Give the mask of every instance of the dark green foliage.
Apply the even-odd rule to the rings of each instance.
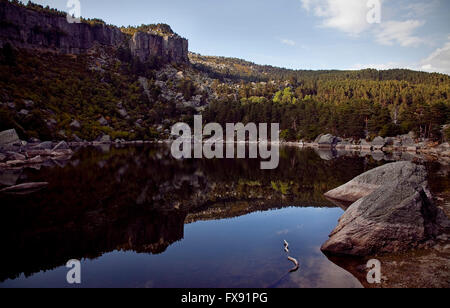
[[[382,129],[380,130],[379,135],[379,136],[383,137],[396,136],[408,131],[409,130],[402,131],[401,127],[400,126],[393,123],[389,123],[385,125],[384,125]]]
[[[445,128],[444,131],[444,137],[446,142],[450,142],[450,126],[449,126]]]
[[[27,136],[39,138],[43,140],[52,140],[52,133],[51,131],[43,119],[42,113],[37,109],[31,112],[27,117],[26,115],[22,121],[21,119],[22,126],[25,131]]]
[[[151,32],[159,35],[166,36],[174,35],[175,34],[169,25],[160,23],[158,24],[153,24],[137,26],[138,27],[131,26],[125,27],[121,27],[121,31],[127,34],[132,35],[133,35],[138,32]]]
[[[15,128],[16,130],[20,127],[16,122],[14,119],[14,115],[5,108],[0,108],[0,131],[6,130],[8,129]],[[22,130],[21,127],[20,130]]]

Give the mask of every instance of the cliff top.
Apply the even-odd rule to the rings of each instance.
[[[161,23],[156,24],[152,24],[137,26],[117,27],[117,26],[108,24],[104,21],[98,18],[88,19],[81,17],[81,22],[88,24],[92,26],[98,25],[102,25],[120,29],[124,33],[129,35],[133,35],[138,32],[152,33],[156,35],[173,37],[178,35],[173,31],[169,25]],[[26,4],[22,3],[17,0],[0,0],[0,3],[4,2],[20,7],[28,9],[44,14],[62,17],[66,17],[67,13],[48,6],[45,7],[41,5],[34,3],[30,1]]]
[[[169,25],[161,23],[157,23],[159,24],[151,24],[138,26],[134,26],[122,27],[120,28],[122,32],[130,35],[134,35],[135,33],[140,32],[150,33],[162,36],[177,36],[177,34],[173,31]]]

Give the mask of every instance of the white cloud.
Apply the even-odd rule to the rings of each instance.
[[[426,41],[419,37],[414,35],[414,31],[422,26],[426,23],[424,21],[416,20],[408,20],[406,21],[389,21],[381,23],[380,28],[376,34],[376,41],[381,44],[391,46],[397,44],[399,44],[404,47],[416,47],[424,43]]]
[[[281,39],[281,43],[282,43],[289,46],[295,46],[296,44],[296,42],[292,40],[288,39]]]
[[[322,20],[321,27],[333,28],[353,36],[357,36],[369,29],[374,36],[377,43],[388,46],[399,45],[403,47],[416,47],[426,42],[416,34],[416,31],[426,23],[419,17],[428,14],[437,8],[439,4],[439,0],[431,0],[428,2],[411,2],[392,8],[389,1],[384,0],[380,0],[383,7],[383,13],[381,16],[381,23],[372,24],[368,22],[368,15],[371,11],[370,2],[367,0],[300,0],[303,8]],[[391,15],[389,19],[383,18],[385,12],[395,12],[395,16]],[[404,21],[406,11],[408,19]]]
[[[406,64],[406,63],[391,62],[378,64],[356,64],[349,69],[353,70],[357,70],[369,68],[373,68],[379,70],[383,70],[401,68],[409,69],[418,71],[435,72],[450,75],[450,35],[447,42],[446,42],[443,47],[437,49],[433,52],[426,58],[418,62]]]
[[[433,52],[430,56],[425,59],[421,61],[421,69],[425,71],[432,72],[438,72],[448,74],[450,75],[450,37],[449,35],[448,40],[442,48],[439,48]]]
[[[370,25],[367,21],[367,14],[370,10],[367,6],[367,0],[301,0],[302,6],[307,11],[313,11],[314,15],[323,19],[321,26],[329,28],[334,28],[352,35],[358,35],[370,27]]]

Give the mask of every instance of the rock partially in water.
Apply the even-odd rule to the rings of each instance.
[[[8,186],[12,186],[16,184],[19,179],[22,172],[21,170],[3,170],[1,171],[0,172],[0,185]]]
[[[431,243],[436,237],[450,227],[449,218],[435,205],[429,192],[425,167],[416,165],[409,162],[399,162],[382,166],[359,176],[345,185],[326,193],[326,197],[349,202],[357,201],[351,205],[340,219],[337,227],[331,234],[329,239],[321,248],[325,253],[341,255],[366,256],[395,252],[405,251],[420,247],[427,243]]]
[[[46,141],[31,147],[32,150],[49,150],[53,149],[53,143],[50,141]]]
[[[55,147],[54,147],[52,151],[63,150],[68,150],[69,148],[68,144],[64,141],[59,142]]]
[[[25,160],[26,158],[25,156],[19,153],[13,152],[8,152],[6,153],[7,157],[7,160]]]
[[[326,134],[326,135],[321,136],[318,142],[320,148],[321,147],[325,147],[329,148],[330,147],[334,147],[340,140],[340,139],[330,134]]]
[[[23,194],[30,193],[48,186],[50,184],[46,182],[39,182],[37,183],[26,183],[13,186],[5,188],[0,190],[0,193],[14,193]]]
[[[111,143],[111,137],[108,135],[104,135],[100,138],[99,142],[105,144]]]
[[[384,138],[380,137],[376,137],[372,142],[373,149],[376,150],[381,150],[386,144],[386,142]]]

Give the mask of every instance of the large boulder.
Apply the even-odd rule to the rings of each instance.
[[[338,200],[354,202],[339,220],[339,224],[331,234],[329,239],[320,249],[328,254],[362,256],[368,256],[392,252],[405,251],[419,247],[434,240],[438,235],[450,227],[449,218],[434,204],[428,188],[426,168],[409,162],[397,162],[377,168],[359,176],[345,185],[326,193],[327,197]]]
[[[11,130],[8,130],[0,132],[0,147],[8,147],[17,143],[20,143],[20,141],[19,137],[17,133],[14,129],[9,129]]]
[[[100,138],[99,142],[102,143],[106,144],[111,143],[111,137],[108,135],[104,135]]]
[[[386,142],[384,138],[380,137],[376,137],[372,142],[373,149],[376,150],[381,150],[386,144]]]
[[[330,134],[322,135],[318,142],[320,148],[321,147],[333,147],[340,141],[339,138],[336,137]]]

